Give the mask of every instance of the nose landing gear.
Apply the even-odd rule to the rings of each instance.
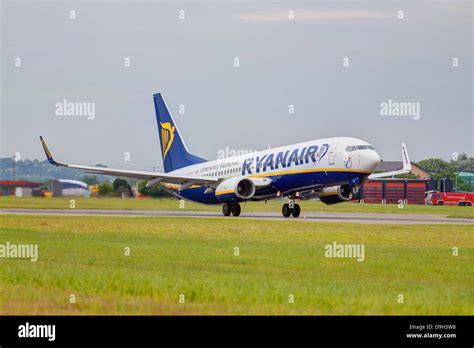
[[[296,218],[297,217],[299,217],[301,210],[299,204],[295,204],[291,199],[290,203],[284,204],[282,208],[282,214],[284,217],[288,217],[291,215]]]
[[[241,212],[241,208],[239,203],[225,203],[222,208],[223,215],[226,216],[230,216],[231,214],[234,216],[239,216]]]

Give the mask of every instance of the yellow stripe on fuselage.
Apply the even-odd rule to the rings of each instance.
[[[313,169],[295,170],[294,170],[278,172],[256,174],[248,176],[250,178],[255,178],[272,176],[285,175],[286,175],[315,172],[356,172],[361,173],[368,174],[372,173],[370,171],[354,169],[338,168],[317,168]]]

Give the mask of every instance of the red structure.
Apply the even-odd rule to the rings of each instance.
[[[40,183],[27,181],[7,180],[0,181],[0,195],[13,195],[15,194],[15,190],[17,187],[36,188],[40,187],[43,185]]]
[[[428,180],[402,179],[380,179],[378,180],[370,180],[366,181],[361,185],[359,198],[366,203],[377,203],[396,204],[400,203],[411,204],[425,204],[425,193],[428,187]]]

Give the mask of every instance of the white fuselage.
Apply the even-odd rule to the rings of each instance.
[[[342,184],[351,179],[351,174],[360,177],[372,174],[380,161],[380,157],[370,144],[360,139],[348,137],[333,137],[273,148],[244,155],[225,158],[193,165],[173,171],[172,174],[180,174],[188,176],[206,176],[223,179],[238,177],[257,178],[269,178],[274,180],[274,192],[280,192],[284,195],[288,192],[302,191],[316,187],[323,187]],[[185,193],[190,189],[179,192],[178,196],[192,200],[196,200]],[[178,189],[177,185],[173,185],[164,183],[163,186],[172,189]]]

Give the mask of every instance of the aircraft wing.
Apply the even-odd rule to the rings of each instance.
[[[406,174],[411,172],[411,164],[406,146],[403,142],[401,145],[402,151],[402,155],[403,167],[401,170],[388,172],[378,173],[371,174],[368,178],[368,179],[372,179],[385,177],[389,177],[402,174]]]
[[[189,186],[193,184],[200,184],[204,185],[217,183],[220,179],[216,178],[193,176],[186,176],[166,173],[130,170],[107,168],[70,164],[66,164],[58,162],[54,159],[43,138],[40,136],[41,142],[48,160],[52,164],[56,166],[61,166],[86,171],[84,172],[124,177],[130,177],[149,180],[147,186],[149,186],[163,181],[170,183]]]

